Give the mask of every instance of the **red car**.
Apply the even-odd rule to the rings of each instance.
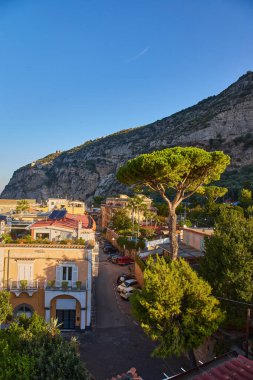
[[[134,260],[127,256],[122,256],[124,257],[119,257],[116,259],[116,263],[119,265],[124,265],[133,264],[134,262]]]

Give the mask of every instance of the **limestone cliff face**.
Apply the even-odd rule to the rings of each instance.
[[[31,198],[44,199],[51,196],[67,197],[90,201],[94,195],[111,195],[125,190],[123,186],[116,181],[115,175],[120,165],[129,159],[143,153],[178,145],[185,146],[198,146],[210,150],[222,150],[231,155],[232,163],[229,170],[234,175],[235,171],[239,171],[253,164],[253,72],[248,72],[235,83],[219,94],[208,98],[191,107],[163,119],[142,127],[127,130],[99,139],[87,142],[82,145],[65,152],[52,154],[31,164],[25,166],[15,171],[9,183],[1,194],[1,198]]]

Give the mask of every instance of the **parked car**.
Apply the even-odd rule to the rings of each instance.
[[[106,246],[112,247],[112,245],[109,241],[105,241],[104,243],[104,247],[108,247]]]
[[[117,285],[119,285],[129,279],[134,279],[134,276],[130,274],[123,273],[117,277]]]
[[[122,257],[118,254],[109,254],[107,260],[111,262],[116,263],[118,258]]]
[[[104,246],[110,245],[111,246],[112,246],[111,242],[107,240],[104,240],[103,242]]]
[[[133,290],[134,289],[140,289],[140,287],[138,283],[136,284],[131,284],[131,286],[126,287],[122,289],[121,293],[127,293]]]
[[[115,253],[119,251],[114,247],[112,246],[105,246],[103,249],[104,253],[108,254],[111,253]]]
[[[125,292],[121,292],[120,295],[120,297],[128,301],[129,301],[130,296],[136,291],[140,291],[138,292],[142,291],[140,289],[132,288],[128,288],[129,290]]]
[[[125,256],[121,256],[123,257],[119,257],[116,262],[119,265],[125,265],[132,264],[134,263],[133,259],[129,258],[131,257]]]
[[[130,279],[128,280],[127,280],[121,284],[119,286],[118,284],[117,291],[120,292],[121,292],[134,285],[136,285],[139,283],[135,280],[137,279]]]

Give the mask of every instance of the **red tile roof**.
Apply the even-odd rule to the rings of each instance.
[[[173,380],[181,380],[185,379],[190,380],[253,380],[253,361],[241,355],[235,357],[236,353],[230,353],[199,366],[185,372],[185,373],[174,376]]]
[[[253,380],[253,361],[246,358],[246,357],[239,355],[239,356],[223,363],[217,367],[213,368],[206,372],[193,378],[199,380],[227,379],[246,380],[244,379]]]
[[[81,222],[82,224],[82,228],[85,229],[91,229],[95,230],[96,226],[95,222],[91,216],[87,215],[78,215],[67,213],[64,218],[63,218],[59,220],[44,220],[36,222],[29,227],[32,229],[47,227],[54,227],[65,228],[73,230],[78,228],[78,223]]]
[[[111,380],[143,380],[137,373],[136,369],[133,366],[130,370],[125,373],[121,374],[111,378]]]

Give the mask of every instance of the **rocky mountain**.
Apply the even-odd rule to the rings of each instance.
[[[124,130],[106,137],[86,142],[84,144],[64,152],[57,152],[18,169],[14,173],[10,181],[1,194],[1,198],[32,198],[43,199],[54,196],[74,198],[87,201],[91,201],[94,195],[110,195],[125,191],[124,187],[116,181],[115,175],[120,165],[129,159],[143,153],[174,146],[196,146],[211,150],[222,150],[231,155],[232,162],[223,178],[223,182],[229,181],[230,186],[237,188],[241,186],[243,181],[249,179],[253,181],[253,72],[248,72],[236,82],[216,96],[212,96],[191,107],[142,127]]]

